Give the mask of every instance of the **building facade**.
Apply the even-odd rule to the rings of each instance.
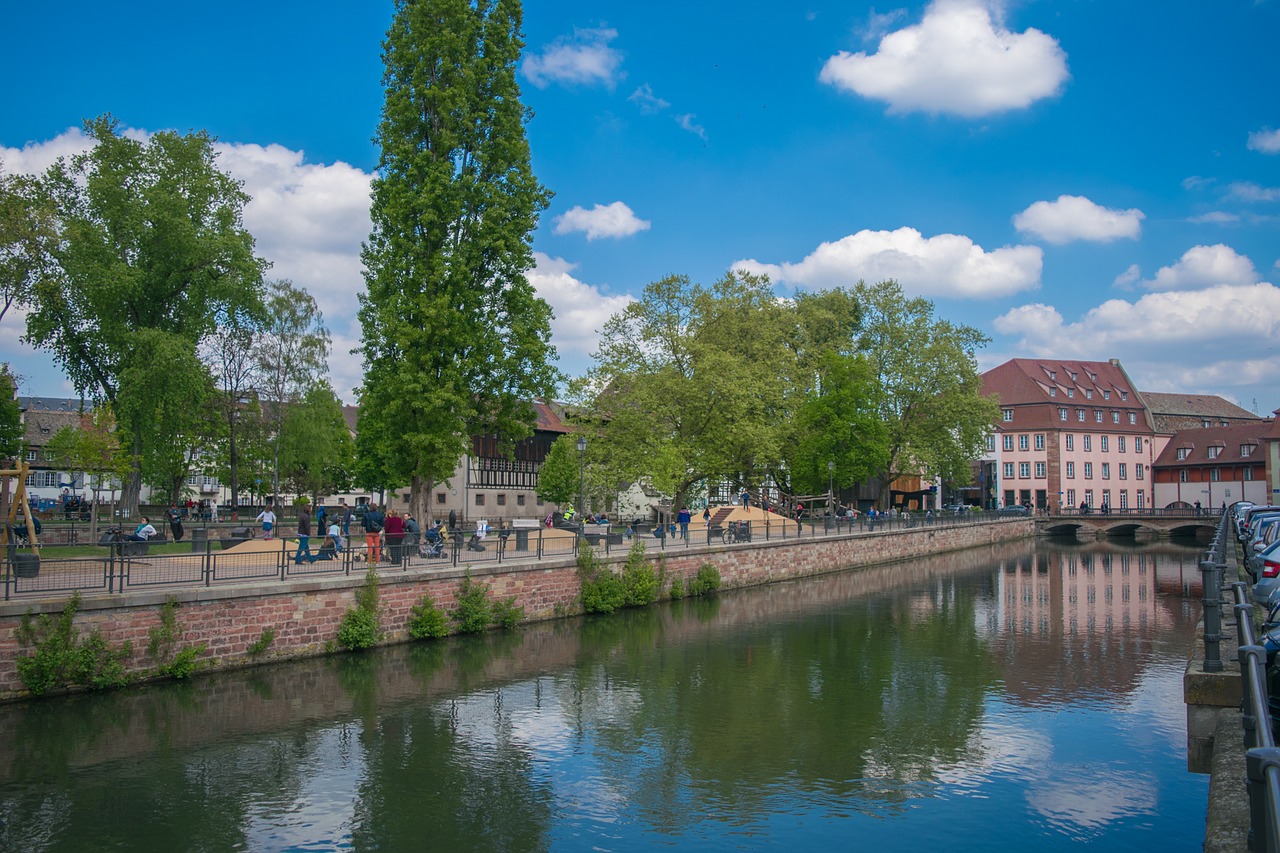
[[[1266,503],[1269,493],[1267,470],[1267,437],[1273,426],[1271,422],[1254,419],[1252,423],[1239,423],[1223,426],[1179,430],[1172,435],[1154,465],[1154,485],[1157,507],[1189,507],[1198,504],[1206,509],[1219,509],[1238,500]]]

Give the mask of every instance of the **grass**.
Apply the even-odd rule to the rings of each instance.
[[[40,556],[44,559],[104,558],[108,556],[108,549],[104,546],[90,544],[69,546],[65,545],[42,545],[39,550]],[[167,542],[163,544],[151,544],[148,549],[148,555],[173,555],[180,554],[187,555],[192,553],[191,540],[185,539],[180,542]],[[219,540],[211,540],[213,551],[221,550]],[[30,553],[30,549],[22,548],[18,553]]]

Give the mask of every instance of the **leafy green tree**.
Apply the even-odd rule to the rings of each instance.
[[[248,199],[238,182],[216,168],[212,139],[205,133],[158,132],[144,142],[121,135],[116,119],[106,115],[84,123],[93,147],[76,157],[59,159],[40,180],[40,201],[52,214],[54,236],[48,243],[47,261],[34,270],[32,306],[27,319],[27,341],[49,351],[80,393],[116,408],[122,443],[131,453],[135,466],[125,481],[122,502],[126,511],[136,511],[145,452],[164,446],[162,432],[173,427],[172,407],[190,400],[173,398],[190,390],[186,377],[155,383],[158,372],[192,369],[208,375],[194,355],[198,342],[213,328],[220,309],[255,301],[264,263],[254,255],[252,238],[242,225],[242,210]]]
[[[0,320],[13,306],[26,307],[31,303],[34,284],[48,261],[48,254],[54,233],[52,210],[48,199],[40,194],[38,181],[27,175],[5,173],[0,162]]]
[[[257,336],[263,317],[255,316],[254,311],[262,306],[232,306],[219,318],[216,329],[204,339],[201,355],[214,376],[217,388],[215,404],[225,428],[225,452],[217,452],[217,477],[229,486],[233,519],[239,504],[241,452],[237,442],[243,442],[242,422],[251,406],[260,414],[255,392],[260,379],[259,364],[255,351]],[[219,442],[217,451],[222,451],[223,443]]]
[[[20,454],[24,441],[24,430],[20,405],[17,396],[17,380],[6,362],[0,365],[0,460],[8,460],[16,458]]]
[[[74,477],[77,472],[85,472],[96,496],[91,505],[91,527],[96,528],[101,491],[114,487],[112,483],[127,476],[133,468],[129,453],[120,443],[113,412],[108,405],[102,405],[87,413],[82,413],[79,426],[65,426],[53,434],[41,450],[55,467],[68,472]]]
[[[975,352],[989,340],[977,329],[935,318],[933,304],[924,298],[908,298],[898,283],[891,280],[872,285],[860,282],[853,288],[863,311],[857,344],[875,370],[871,421],[863,420],[863,431],[854,433],[854,449],[879,475],[881,482],[880,506],[885,507],[892,482],[897,478],[929,472],[956,483],[967,483],[971,477],[970,462],[982,453],[985,437],[997,420],[999,408],[995,398],[983,396]]]
[[[817,383],[824,353],[850,346],[857,306],[843,293],[780,302],[766,278],[738,271],[727,274],[710,288],[694,285],[685,276],[670,276],[647,286],[641,298],[606,322],[593,368],[572,389],[580,408],[597,419],[599,436],[588,448],[593,460],[607,460],[592,466],[594,481],[604,484],[648,478],[654,486],[683,504],[689,491],[701,481],[728,480],[757,486],[767,478],[786,485],[791,474],[784,461],[795,413],[806,389]],[[814,319],[808,327],[800,324],[807,316]]]
[[[342,404],[327,382],[314,383],[300,401],[290,406],[286,412],[282,439],[279,443],[279,463],[289,485],[294,492],[318,498],[347,489],[352,478],[354,448],[350,433],[342,413]]]
[[[525,278],[533,264],[531,236],[550,196],[534,177],[524,128],[530,115],[521,102],[515,73],[522,46],[520,1],[508,0],[399,0],[384,45],[384,105],[376,137],[382,150],[372,190],[372,232],[363,252],[367,293],[361,295],[362,351],[365,368],[359,430],[384,445],[375,452],[382,479],[411,482],[413,511],[424,518],[433,484],[450,475],[473,434],[495,434],[512,441],[531,434],[535,415],[528,401],[551,396],[558,376],[550,340],[550,309]]]
[[[280,495],[281,446],[286,437],[287,413],[291,405],[299,401],[318,382],[326,380],[328,373],[327,362],[330,350],[330,336],[314,298],[304,289],[295,286],[287,278],[269,282],[265,308],[265,318],[258,338],[256,372],[268,400],[267,417],[275,429],[271,440],[273,451],[272,480],[273,495]]]
[[[580,488],[582,474],[581,467],[582,463],[575,445],[576,437],[571,435],[561,435],[552,445],[545,459],[539,469],[537,494],[540,499],[559,505],[576,505]],[[579,512],[585,512],[585,507],[577,507]]]

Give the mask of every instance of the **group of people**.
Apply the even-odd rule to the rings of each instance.
[[[412,513],[369,505],[360,516],[360,524],[364,532],[367,559],[372,566],[382,562],[400,563],[407,554],[416,553],[423,557],[441,556],[447,533],[443,520],[437,520],[433,526],[424,532]],[[294,557],[296,564],[334,559],[350,545],[350,526],[356,517],[353,508],[343,502],[335,512],[330,513],[322,503],[316,510],[316,526],[324,537],[317,553],[311,553],[310,545],[313,529],[310,508],[305,504],[299,506],[297,526],[298,547]],[[269,504],[255,519],[261,523],[264,539],[273,539],[278,518]],[[483,540],[488,526],[482,522],[473,540]]]

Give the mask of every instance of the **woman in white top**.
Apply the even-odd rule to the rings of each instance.
[[[269,505],[257,516],[257,520],[262,523],[262,529],[264,533],[264,538],[270,540],[272,537],[272,533],[276,519],[276,516]]]

